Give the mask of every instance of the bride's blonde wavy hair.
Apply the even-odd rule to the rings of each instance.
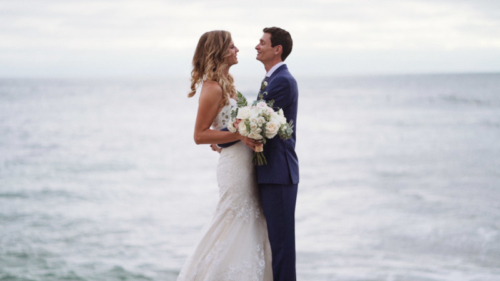
[[[230,97],[236,97],[236,91],[234,85],[234,80],[231,74],[225,76],[223,73],[229,66],[226,59],[231,55],[229,49],[232,40],[231,35],[228,31],[217,30],[204,33],[199,40],[192,62],[193,66],[193,69],[191,73],[191,90],[188,95],[188,97],[192,97],[195,95],[197,86],[204,80],[215,81],[219,84],[222,89],[223,95],[221,105],[228,105]]]

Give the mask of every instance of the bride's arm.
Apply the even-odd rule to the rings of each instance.
[[[219,111],[219,106],[222,99],[222,90],[216,82],[206,81],[200,95],[198,111],[195,125],[194,136],[194,140],[196,144],[204,144],[225,143],[240,140],[253,149],[255,148],[254,142],[250,139],[241,135],[232,133],[228,131],[211,130],[210,127],[212,123]]]

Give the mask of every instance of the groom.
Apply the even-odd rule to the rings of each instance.
[[[260,198],[267,224],[272,253],[273,281],[296,281],[296,271],[295,236],[294,217],[299,177],[298,159],[295,151],[297,115],[298,91],[297,84],[284,62],[287,57],[291,52],[293,43],[289,32],[277,27],[263,29],[264,33],[255,49],[257,50],[257,59],[263,63],[267,73],[261,86],[259,94],[266,92],[263,96],[264,101],[274,100],[274,106],[283,109],[286,120],[293,120],[295,125],[291,139],[285,140],[276,137],[267,141],[263,151],[268,165],[256,166],[257,180],[260,192]],[[228,147],[224,144],[219,146]]]
[[[257,59],[263,63],[267,73],[261,88],[261,93],[267,92],[262,98],[268,101],[274,100],[274,106],[283,109],[286,120],[293,120],[295,126],[291,139],[285,140],[276,137],[267,141],[264,147],[264,153],[268,165],[256,166],[257,180],[260,192],[260,197],[267,223],[269,236],[272,252],[273,281],[296,281],[295,230],[294,217],[299,177],[298,159],[295,151],[298,96],[298,90],[296,81],[289,71],[284,62],[291,52],[293,43],[290,33],[278,27],[272,27],[263,29],[264,33],[256,47],[257,53]]]

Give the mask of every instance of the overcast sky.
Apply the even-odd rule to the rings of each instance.
[[[292,5],[290,0],[276,1],[255,1],[249,5],[238,1],[186,1],[68,0],[0,0],[0,77],[65,77],[168,76],[183,77],[190,74],[192,56],[198,40],[205,31],[222,28],[231,32],[235,43],[240,48],[239,63],[231,72],[241,75],[261,75],[264,71],[261,64],[255,60],[255,47],[264,27],[279,26],[291,32],[295,47],[287,62],[297,75],[434,73],[453,72],[500,72],[500,0],[332,0],[300,1]]]

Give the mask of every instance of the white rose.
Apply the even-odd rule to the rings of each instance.
[[[235,128],[233,123],[232,120],[231,120],[228,125],[228,130],[233,133],[237,132],[236,131],[236,128]]]
[[[263,124],[264,122],[265,124],[265,118],[263,117],[258,117],[257,119],[257,123],[259,126]]]
[[[252,139],[259,140],[263,138],[261,135],[255,132],[251,132],[253,133],[248,134],[248,137]]]
[[[284,125],[285,123],[286,125],[287,121],[285,117],[284,116],[280,116],[280,124]]]
[[[278,114],[280,116],[284,117],[284,114],[283,109],[279,109]]]
[[[238,126],[238,130],[241,135],[244,136],[248,136],[249,132],[248,132],[244,121],[241,121]]]
[[[271,139],[277,134],[279,129],[279,125],[275,122],[271,121],[267,123],[266,128],[266,138]]]
[[[252,132],[256,130],[258,127],[258,125],[256,123],[252,122],[250,124],[250,128]]]
[[[270,115],[270,121],[274,122],[274,123],[282,125],[281,124],[281,116],[280,116],[276,113],[274,113]]]
[[[259,108],[255,106],[254,105],[251,109],[251,116],[258,116],[261,111],[261,108]]]
[[[267,109],[267,113],[270,114],[271,114],[275,113],[273,109],[269,107]]]
[[[267,104],[266,103],[262,101],[262,102],[257,103],[256,107],[261,108],[266,108],[267,106]]]
[[[270,113],[270,115],[271,119],[276,120],[281,120],[279,119],[280,117],[277,113],[273,111],[274,112]]]
[[[248,119],[251,115],[251,111],[249,107],[243,107],[238,110],[237,119]]]

